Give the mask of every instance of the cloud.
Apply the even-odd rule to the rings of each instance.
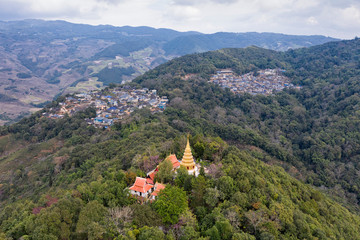
[[[209,33],[220,31],[243,32],[247,31],[270,32],[278,32],[290,34],[319,34],[345,38],[352,38],[360,32],[360,0],[255,0],[251,1],[243,0],[155,0],[148,1],[140,0],[77,0],[73,1],[65,0],[0,0],[0,20],[9,20],[30,18],[51,19],[60,19],[79,23],[100,24],[109,24],[119,26],[127,25],[136,26],[147,26],[171,28],[184,31],[192,30]]]
[[[19,18],[24,16],[23,10],[23,6],[20,4],[19,3],[5,4],[2,2],[0,2],[0,13],[1,19],[6,20],[10,20]]]
[[[73,2],[69,4],[68,1],[64,1],[50,0],[46,1],[42,0],[33,1],[19,0],[15,0],[10,2],[0,0],[0,18],[4,20],[22,19],[31,18],[47,18],[51,17],[55,18],[60,17],[80,15],[81,13],[81,7]]]
[[[216,4],[229,4],[234,3],[239,1],[237,0],[173,0],[172,4],[177,5],[192,6],[196,5],[211,4],[215,3]]]
[[[127,0],[96,0],[96,2],[109,4],[112,5],[117,5]]]
[[[183,5],[185,6],[172,6],[172,7],[168,9],[168,11],[163,14],[163,17],[170,20],[170,21],[183,22],[190,22],[200,20],[200,10],[197,8],[193,6],[187,6]]]
[[[344,19],[345,23],[350,24],[352,23],[353,24],[359,25],[360,23],[360,7],[357,7],[353,5],[349,7],[341,10],[340,13],[341,18]]]
[[[315,17],[310,17],[307,19],[307,23],[310,25],[317,25],[318,23],[318,22]]]

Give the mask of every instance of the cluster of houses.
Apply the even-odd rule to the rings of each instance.
[[[221,70],[211,77],[210,82],[217,84],[224,88],[229,88],[232,92],[236,93],[240,93],[261,94],[268,95],[273,93],[273,91],[279,91],[285,88],[300,88],[294,86],[287,77],[282,74],[286,71],[282,69],[271,69],[259,70],[256,74],[252,72],[239,76],[237,76],[232,70],[226,69],[225,70]]]
[[[92,119],[86,119],[88,124],[99,127],[107,128],[117,121],[128,115],[136,109],[149,108],[152,113],[160,112],[164,111],[168,102],[168,98],[166,96],[160,97],[157,94],[156,90],[150,90],[146,88],[140,89],[136,89],[126,86],[106,91],[94,91],[86,93],[81,93],[66,97],[66,101],[59,103],[58,107],[49,109],[50,111],[43,113],[44,116],[55,119],[64,117],[66,114],[70,116],[79,111],[92,106],[96,109],[96,117]]]
[[[136,177],[135,182],[130,188],[129,186],[130,194],[132,195],[142,202],[151,201],[155,200],[161,190],[165,188],[165,184],[160,183],[156,182],[155,177],[159,170],[159,164],[155,169],[147,173],[146,178]],[[167,161],[167,160],[171,161],[173,167],[172,170],[176,173],[177,169],[181,166],[185,167],[190,175],[198,176],[200,167],[199,165],[195,163],[191,150],[189,142],[189,137],[187,143],[182,160],[180,162],[177,158],[175,154],[171,154],[164,160]]]

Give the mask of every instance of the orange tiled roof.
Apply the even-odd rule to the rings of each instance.
[[[174,169],[180,166],[180,163],[177,158],[175,154],[172,154],[168,156],[167,159],[168,159],[172,162],[173,166]]]
[[[155,174],[156,176],[157,170],[157,169],[154,170],[148,173],[147,179],[150,179],[147,181],[152,181],[152,184],[154,184]]]
[[[158,183],[156,183],[155,185],[155,189],[154,192],[150,195],[154,196],[157,196],[160,191],[165,188],[165,185]]]
[[[128,189],[143,193],[145,193],[150,190],[153,186],[152,184],[148,184],[146,178],[136,177],[135,183]]]
[[[147,176],[146,181],[148,184],[152,184],[153,186],[154,182],[153,179],[149,177],[148,178]]]

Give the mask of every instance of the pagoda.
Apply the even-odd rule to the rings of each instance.
[[[187,138],[187,143],[182,160],[180,164],[180,165],[185,167],[188,171],[189,174],[192,175],[198,176],[199,173],[198,168],[195,163],[191,150],[189,140],[189,134]]]

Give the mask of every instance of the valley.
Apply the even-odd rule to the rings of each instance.
[[[169,60],[182,55],[197,52],[201,52],[228,47],[244,47],[255,44],[262,47],[278,50],[285,50],[292,48],[306,47],[331,41],[338,40],[333,38],[318,36],[295,36],[279,34],[261,33],[227,33],[207,35],[196,32],[179,32],[169,29],[157,29],[146,27],[116,27],[105,25],[95,26],[80,24],[74,24],[63,21],[22,20],[18,21],[0,22],[0,53],[2,57],[0,64],[0,124],[10,124],[36,111],[61,94],[80,92],[98,89],[112,82],[118,83],[127,82]],[[206,41],[200,40],[205,37]]]

